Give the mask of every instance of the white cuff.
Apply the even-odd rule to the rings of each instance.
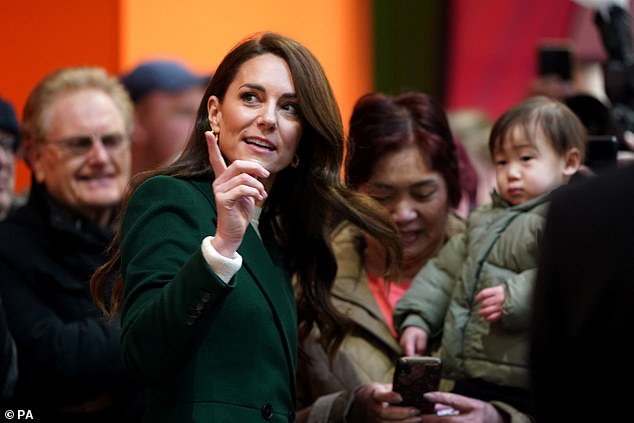
[[[201,250],[204,258],[211,269],[223,282],[228,283],[230,280],[240,268],[242,264],[242,257],[236,252],[233,258],[229,258],[222,255],[216,251],[211,242],[214,237],[212,236],[206,236],[201,243]]]

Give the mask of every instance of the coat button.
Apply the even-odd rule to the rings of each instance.
[[[270,403],[266,403],[262,406],[261,411],[262,415],[265,420],[271,420],[273,416],[273,408],[271,404]]]

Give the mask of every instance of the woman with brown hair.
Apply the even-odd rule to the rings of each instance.
[[[145,421],[234,422],[264,420],[276,422],[294,421],[296,346],[317,321],[331,339],[328,350],[336,349],[349,326],[348,319],[331,306],[329,294],[337,268],[328,243],[329,221],[344,219],[351,221],[383,241],[386,247],[385,268],[388,273],[400,259],[400,244],[395,227],[383,209],[373,201],[346,188],[340,178],[344,142],[343,127],[331,87],[318,61],[305,47],[290,38],[274,33],[260,33],[243,40],[223,59],[206,89],[190,140],[181,156],[168,167],[139,175],[133,182],[119,231],[119,249],[115,248],[113,258],[93,277],[93,293],[110,314],[121,312],[123,359],[128,370],[149,387]],[[121,274],[109,305],[102,289],[105,279],[121,270]],[[296,300],[291,280],[297,282]]]

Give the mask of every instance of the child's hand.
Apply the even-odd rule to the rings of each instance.
[[[426,351],[427,340],[428,336],[427,333],[420,328],[413,326],[408,326],[403,332],[400,339],[400,344],[403,349],[405,356],[423,356]]]
[[[489,322],[493,322],[499,320],[502,315],[505,297],[504,292],[504,288],[501,284],[493,287],[482,289],[475,297],[476,302],[480,303],[480,309],[477,313]]]

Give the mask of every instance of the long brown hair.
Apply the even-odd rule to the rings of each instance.
[[[290,274],[296,283],[300,341],[308,334],[314,323],[319,325],[332,353],[341,342],[350,325],[349,320],[334,309],[330,301],[330,291],[338,268],[328,241],[330,225],[334,218],[345,218],[383,241],[387,251],[386,268],[395,273],[401,258],[400,241],[397,230],[386,211],[368,197],[350,191],[343,183],[340,173],[343,157],[344,134],[340,113],[327,77],[318,61],[306,47],[283,35],[267,32],[255,34],[243,40],[231,50],[216,69],[200,104],[193,132],[181,156],[172,164],[164,168],[139,174],[131,182],[125,202],[129,199],[131,192],[145,180],[156,175],[169,175],[179,178],[207,177],[211,181],[214,177],[209,161],[204,132],[210,130],[207,103],[210,96],[215,95],[222,103],[228,87],[243,63],[256,56],[271,53],[285,60],[290,68],[303,121],[303,135],[298,148],[299,166],[286,168],[277,175],[265,205],[260,225],[261,231],[271,231],[282,251]],[[112,316],[120,310],[123,294],[123,281],[119,273],[121,259],[117,234],[112,245],[112,258],[96,271],[91,281],[91,292],[104,312]],[[110,299],[107,294],[107,281],[114,273],[117,277]]]

